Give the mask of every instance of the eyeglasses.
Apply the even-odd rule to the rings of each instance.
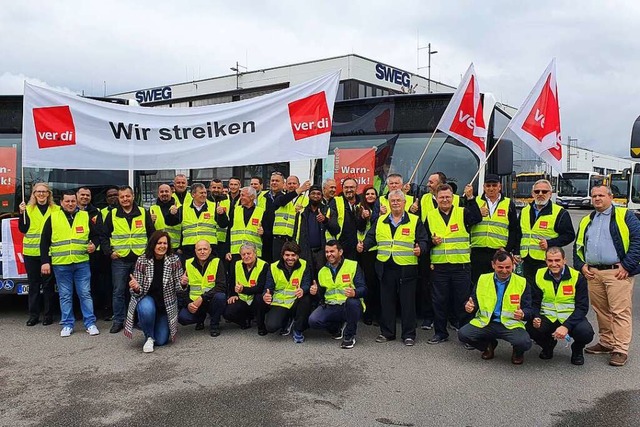
[[[550,190],[533,190],[533,193],[536,194],[546,194],[550,192]]]

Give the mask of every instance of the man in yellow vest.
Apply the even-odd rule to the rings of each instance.
[[[500,176],[492,174],[487,174],[484,179],[483,194],[475,198],[482,214],[482,221],[471,228],[471,249],[472,283],[475,284],[481,274],[492,272],[491,260],[497,249],[502,249],[513,254],[518,246],[521,233],[516,208],[512,200],[502,194]]]
[[[235,207],[233,217],[233,222],[229,228],[230,250],[226,255],[226,260],[230,262],[239,260],[241,247],[246,241],[255,244],[257,256],[260,258],[262,254],[264,228],[262,228],[262,222],[264,214],[264,209],[255,204],[256,192],[253,187],[243,187],[240,192],[240,197],[239,204]]]
[[[311,282],[309,269],[306,262],[299,257],[300,247],[296,242],[284,242],[282,249],[282,256],[280,260],[271,264],[267,276],[263,300],[269,307],[265,320],[266,331],[272,333],[283,328],[293,316],[293,341],[298,344],[305,342],[303,332],[308,328],[308,320],[311,310],[311,299],[309,294]]]
[[[176,215],[178,211],[177,202],[172,196],[171,187],[167,184],[161,184],[158,188],[158,196],[155,204],[150,206],[150,215],[156,230],[162,230],[167,232],[170,236],[172,249],[176,252],[180,246],[181,232],[181,226]]]
[[[219,179],[215,178],[210,182],[209,189],[210,193],[208,199],[214,205],[217,212],[220,205],[228,219],[228,223],[230,226],[232,217],[231,210],[231,205],[229,197],[224,192],[223,182]],[[218,243],[217,244],[218,253],[221,254],[221,257],[229,252],[229,242],[227,239],[228,227],[223,227],[218,223],[217,239]],[[226,269],[229,267],[228,264],[224,264]]]
[[[75,320],[73,312],[73,294],[74,288],[78,296],[83,317],[83,322],[87,333],[93,336],[99,334],[94,313],[90,287],[91,277],[89,261],[89,254],[93,253],[101,243],[102,238],[99,227],[90,221],[88,213],[84,211],[78,210],[76,193],[71,189],[64,193],[61,203],[62,209],[54,211],[46,220],[43,227],[40,244],[40,251],[42,264],[41,271],[42,275],[50,275],[53,271],[57,283],[60,302],[62,328],[60,337],[69,337],[73,332]]]
[[[416,337],[416,307],[415,298],[418,273],[418,258],[422,252],[427,250],[427,244],[428,236],[421,220],[415,215],[409,213],[405,211],[406,197],[400,188],[389,192],[390,211],[388,215],[380,216],[375,224],[371,226],[365,237],[364,242],[359,242],[357,246],[358,252],[363,252],[377,245],[377,267],[381,271],[380,298],[381,302],[380,333],[376,340],[379,344],[396,339],[396,305],[398,298],[400,303],[402,328],[401,337],[405,346],[414,346]]]
[[[148,239],[155,230],[151,217],[144,208],[138,206],[134,201],[134,194],[132,188],[128,186],[119,187],[118,194],[119,206],[109,212],[104,221],[105,240],[102,246],[104,254],[111,258],[111,264],[113,291],[113,322],[109,333],[117,333],[123,329],[125,318],[125,311],[126,295],[128,295],[128,284],[137,258],[144,253]]]
[[[194,183],[191,187],[191,201],[189,205],[183,205],[178,208],[177,217],[182,229],[182,241],[181,248],[184,260],[195,256],[195,246],[196,242],[202,239],[207,240],[210,244],[215,254],[219,253],[217,245],[218,241],[218,227],[228,227],[228,218],[222,205],[217,206],[207,200],[207,191],[205,186],[201,183]]]
[[[403,176],[397,173],[393,173],[388,175],[386,182],[387,182],[388,191],[390,192],[396,190],[403,190]],[[380,195],[377,200],[379,208],[380,214],[384,215],[390,211],[390,207],[387,195]],[[405,205],[405,211],[413,213],[418,213],[411,211],[414,204],[415,200],[414,196],[405,193],[406,202]]]
[[[551,247],[546,250],[546,260],[547,268],[538,269],[535,285],[531,289],[532,298],[533,318],[526,326],[531,338],[543,348],[539,356],[543,360],[552,359],[554,349],[558,342],[570,337],[574,340],[572,346],[571,363],[575,365],[584,365],[583,349],[593,339],[594,333],[593,329],[586,317],[589,309],[589,301],[587,283],[583,275],[576,270],[566,265],[565,253],[563,249],[558,247]]]
[[[256,205],[259,205],[262,209],[266,209],[266,201],[265,196],[268,192],[268,190],[264,190],[263,179],[259,176],[252,176],[250,180],[250,185],[256,192],[256,197],[255,201]]]
[[[471,227],[482,220],[480,211],[473,193],[473,188],[470,184],[465,187],[464,193],[466,200],[465,208],[453,205],[453,189],[447,184],[438,186],[437,195],[438,209],[430,211],[427,216],[426,229],[431,238],[431,245],[430,259],[432,267],[431,275],[434,316],[434,336],[426,342],[430,344],[438,344],[448,340],[447,321],[454,314],[454,327],[458,328],[467,323],[469,317],[464,309],[464,304],[471,292],[470,235]]]
[[[256,319],[258,328],[258,334],[262,336],[266,335],[265,319],[266,307],[262,298],[269,265],[257,256],[255,243],[245,242],[240,249],[241,260],[235,262],[231,268],[232,270],[229,274],[229,295],[223,316],[228,321],[239,325],[243,329],[251,328],[251,319]]]
[[[532,347],[531,340],[525,328],[525,321],[532,319],[531,297],[530,288],[525,279],[513,273],[514,263],[512,255],[504,251],[498,251],[494,256],[492,263],[495,272],[481,275],[473,293],[464,306],[465,311],[470,314],[475,313],[475,317],[458,331],[459,340],[472,346],[482,352],[482,359],[489,360],[494,358],[494,351],[498,344],[497,339],[502,339],[510,343],[513,347],[511,360],[513,364],[520,365],[524,362],[524,353]]]
[[[515,259],[522,262],[524,276],[528,281],[531,287],[535,282],[535,275],[538,269],[546,267],[545,258],[546,249],[551,246],[563,247],[571,243],[575,237],[575,233],[569,213],[563,208],[551,201],[552,189],[551,183],[544,178],[535,182],[532,191],[533,201],[522,209],[520,216],[520,225],[522,236],[520,241],[519,256]]]
[[[182,325],[196,324],[196,330],[204,330],[204,322],[208,314],[210,318],[210,336],[215,337],[220,336],[220,319],[225,309],[227,300],[226,295],[226,275],[223,264],[219,258],[214,256],[210,243],[204,238],[195,243],[195,257],[185,260],[185,273],[181,279],[182,286],[189,285],[189,302],[187,307],[181,309],[178,315],[178,322]]]
[[[597,186],[591,189],[591,198],[595,211],[583,218],[580,223],[574,249],[574,266],[582,272],[588,282],[589,297],[595,312],[598,323],[599,343],[584,349],[587,354],[610,354],[609,364],[613,366],[623,366],[627,361],[632,332],[632,302],[634,275],[640,273],[640,222],[633,212],[621,207],[613,206],[613,198],[610,187]]]
[[[336,340],[342,340],[341,348],[350,349],[354,347],[357,328],[357,324],[363,312],[363,304],[362,299],[366,293],[366,285],[363,274],[356,261],[343,259],[343,248],[337,240],[329,240],[325,247],[325,252],[327,263],[318,273],[318,279],[313,281],[310,291],[310,295],[318,295],[323,303],[315,309],[309,318],[309,327],[315,329],[327,329]]]
[[[355,179],[351,178],[346,178],[342,184],[343,190],[341,194],[335,196],[329,203],[329,208],[337,213],[337,224],[340,232],[336,235],[331,235],[329,230],[325,237],[329,240],[335,239],[339,241],[344,249],[344,257],[353,260],[357,258],[356,246],[358,242],[358,231],[363,232],[366,228],[366,221],[360,216],[357,194],[357,183]]]
[[[185,205],[189,206],[192,200],[191,194],[188,188],[188,181],[186,175],[182,174],[178,174],[174,177],[173,184],[174,192],[172,196],[176,201],[176,205],[179,207]]]

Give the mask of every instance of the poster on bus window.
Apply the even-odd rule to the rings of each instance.
[[[15,200],[16,180],[17,156],[17,151],[16,147],[0,147],[0,212],[13,212]]]
[[[334,176],[337,186],[337,193],[342,192],[342,182],[347,178],[351,178],[355,179],[358,185],[357,193],[361,193],[366,187],[373,185],[373,181],[375,165],[376,153],[375,148],[368,148],[364,149],[338,149],[334,150]]]

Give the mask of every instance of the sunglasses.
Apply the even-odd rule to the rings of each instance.
[[[550,190],[533,190],[533,193],[536,194],[546,194],[550,192]]]

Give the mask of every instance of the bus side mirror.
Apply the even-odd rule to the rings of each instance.
[[[502,139],[499,143],[494,152],[489,160],[492,162],[492,169],[498,176],[512,175],[513,171],[513,142],[508,139]]]
[[[635,121],[633,125],[632,130],[630,145],[630,154],[632,158],[640,158],[640,115]]]

